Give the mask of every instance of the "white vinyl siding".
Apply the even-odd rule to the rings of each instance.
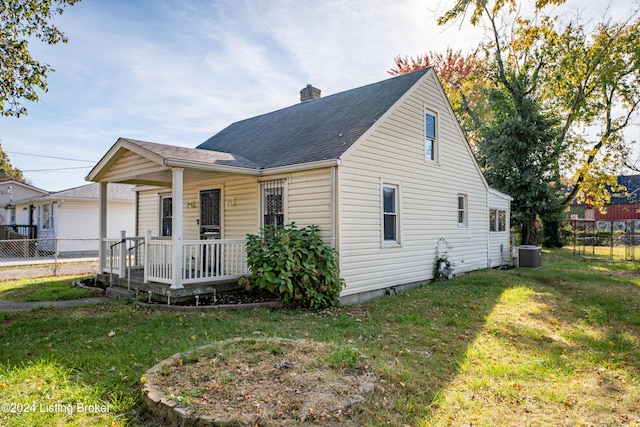
[[[137,191],[137,207],[138,211],[136,216],[137,220],[136,229],[136,235],[140,236],[144,236],[147,231],[151,231],[153,236],[157,236],[158,234],[159,227],[157,219],[158,213],[158,191]],[[112,237],[109,233],[108,237]]]
[[[510,197],[490,188],[488,199],[489,208],[488,217],[489,227],[489,255],[488,263],[490,267],[495,267],[509,264],[510,260],[510,249],[511,239],[509,227]],[[502,223],[500,217],[504,217],[504,223]],[[504,225],[504,229],[500,228]]]
[[[184,175],[183,196],[184,204],[183,219],[184,223],[183,234],[185,239],[199,239],[199,194],[201,190],[221,189],[222,207],[222,239],[244,239],[248,233],[255,234],[259,231],[261,221],[260,202],[260,190],[257,178],[250,176],[186,170]],[[319,226],[321,237],[328,243],[330,238],[331,204],[330,168],[321,169],[263,178],[262,179],[286,179],[285,210],[285,222],[295,221],[298,227],[313,225]],[[167,193],[168,189],[156,188],[140,191],[138,195],[139,214],[138,219],[138,233],[144,234],[144,230],[152,230],[152,235],[157,236],[159,232],[159,193]]]
[[[170,182],[171,176],[171,170],[165,166],[157,164],[135,153],[127,151],[124,155],[117,160],[117,161],[102,178],[102,180],[116,182],[135,177],[140,174],[147,174],[146,178],[152,180],[160,182]]]
[[[339,205],[340,216],[339,245],[341,275],[346,279],[347,287],[341,295],[347,295],[431,279],[436,243],[443,237],[451,247],[449,258],[455,265],[455,274],[487,267],[487,186],[434,74],[429,72],[419,85],[400,101],[395,109],[382,119],[344,158],[340,168]],[[401,185],[402,245],[391,251],[381,248],[382,232],[380,225],[380,180],[390,180]],[[425,130],[424,111],[437,112],[437,162],[425,162],[424,140]],[[462,189],[467,196],[466,227],[460,228],[457,223],[458,196]]]
[[[319,227],[321,237],[326,244],[330,244],[331,234],[331,211],[332,205],[331,172],[331,168],[325,168],[314,170],[297,172],[291,175],[287,187],[287,197],[286,202],[287,214],[284,220],[290,222],[295,221],[296,225],[300,227],[315,225]]]
[[[65,200],[61,206],[55,208],[56,226],[56,231],[57,237],[62,238],[82,239],[85,238],[97,239],[99,236],[99,226],[98,219],[99,205],[98,200],[87,201],[75,200]],[[108,201],[107,202],[107,237],[119,237],[122,230],[125,230],[128,236],[133,236],[135,231],[134,227],[135,209],[134,202]]]

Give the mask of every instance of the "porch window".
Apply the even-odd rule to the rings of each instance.
[[[263,226],[272,225],[276,227],[284,226],[284,189],[285,179],[277,179],[279,180],[261,181],[262,207],[263,219],[262,217]]]
[[[161,236],[172,236],[172,197],[170,193],[166,194],[160,194],[160,207],[161,229]]]

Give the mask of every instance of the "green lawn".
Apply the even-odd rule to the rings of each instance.
[[[130,303],[116,302],[93,307],[58,309],[48,308],[28,312],[0,313],[0,402],[11,402],[21,413],[0,412],[0,425],[13,426],[53,425],[160,426],[141,412],[139,379],[147,368],[173,354],[231,337],[265,337],[306,338],[355,347],[379,378],[376,389],[366,402],[354,409],[343,424],[364,425],[457,426],[640,425],[640,286],[639,263],[612,262],[604,258],[574,259],[570,249],[543,253],[543,269],[491,270],[478,272],[365,304],[317,312],[282,310],[172,312],[144,309]],[[81,404],[108,410],[81,413],[65,410]],[[30,404],[27,412],[17,404]]]
[[[96,296],[96,291],[71,286],[72,282],[79,279],[89,277],[85,276],[64,276],[52,278],[33,278],[0,282],[0,299],[9,301],[22,302],[55,301],[70,300]]]

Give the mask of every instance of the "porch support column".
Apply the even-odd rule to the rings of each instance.
[[[182,260],[183,228],[183,168],[172,168],[172,217],[172,236],[173,260],[172,283],[170,288],[175,289],[183,288],[182,279]]]
[[[104,268],[106,264],[106,258],[108,255],[108,248],[106,248],[104,242],[107,237],[107,182],[99,182],[99,210],[98,214],[99,228],[99,260],[98,273],[100,274],[104,272]]]

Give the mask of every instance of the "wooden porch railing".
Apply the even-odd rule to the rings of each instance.
[[[191,240],[183,242],[183,271],[182,276],[183,284],[205,282],[215,280],[224,280],[238,278],[249,273],[245,248],[246,240],[242,239],[236,240]]]
[[[0,225],[0,240],[27,239],[37,239],[37,226],[33,225]]]
[[[117,274],[120,278],[128,277],[131,269],[144,269],[145,281],[172,284],[173,278],[173,245],[171,240],[159,238],[147,239],[143,237],[124,237],[118,238],[108,238],[102,240],[102,251],[105,255],[101,273]],[[249,273],[246,252],[246,240],[241,239],[233,240],[186,240],[182,242],[182,270],[179,281],[181,285],[227,280],[233,280]]]

